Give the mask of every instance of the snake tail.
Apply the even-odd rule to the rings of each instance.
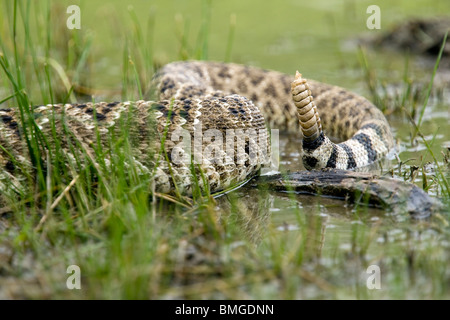
[[[393,143],[393,138],[387,123],[382,116],[367,120],[362,122],[360,128],[347,140],[340,143],[334,143],[328,138],[324,132],[318,110],[319,109],[316,105],[307,80],[297,71],[294,80],[291,85],[291,91],[294,103],[297,109],[297,113],[303,138],[302,153],[302,159],[304,167],[308,170],[326,168],[334,168],[347,170],[366,166],[384,157],[392,147]],[[374,105],[365,103],[365,107],[374,113],[380,113]],[[353,108],[357,108],[356,104]]]

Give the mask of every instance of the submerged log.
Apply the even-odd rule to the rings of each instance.
[[[389,210],[395,214],[409,213],[414,218],[424,218],[429,217],[432,213],[443,210],[443,205],[438,199],[430,197],[427,193],[415,185],[411,183],[386,177],[380,177],[370,173],[349,171],[333,169],[324,169],[322,170],[305,171],[269,176],[261,176],[255,181],[254,185],[266,185],[273,190],[312,194],[334,197],[354,202],[366,203],[370,206],[379,207]]]

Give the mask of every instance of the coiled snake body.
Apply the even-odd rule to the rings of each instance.
[[[302,160],[306,169],[329,168],[350,169],[364,166],[382,158],[393,145],[393,138],[387,121],[381,111],[366,99],[339,87],[304,79],[297,73],[296,78],[277,72],[236,64],[191,61],[171,63],[160,69],[155,76],[153,81],[156,97],[155,101],[45,105],[34,107],[32,121],[39,130],[24,130],[23,123],[28,120],[21,118],[17,109],[0,109],[0,164],[3,169],[0,173],[1,188],[7,188],[10,183],[19,184],[24,170],[34,171],[25,142],[24,135],[43,133],[48,139],[47,147],[50,151],[58,149],[67,157],[67,162],[75,163],[74,146],[81,146],[89,156],[101,145],[105,163],[110,163],[115,140],[125,133],[119,129],[126,122],[128,135],[132,147],[129,161],[134,161],[140,171],[151,174],[156,191],[167,193],[176,190],[189,195],[196,184],[203,189],[207,186],[213,192],[228,188],[255,175],[261,167],[269,162],[270,133],[265,127],[303,134]],[[336,145],[327,136],[344,141]]]

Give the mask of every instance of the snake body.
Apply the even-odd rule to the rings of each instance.
[[[32,107],[32,117],[19,113],[18,109],[0,109],[0,165],[4,168],[0,172],[1,189],[21,182],[25,170],[32,173],[36,164],[31,162],[25,136],[41,134],[47,138],[46,148],[51,152],[59,149],[66,157],[66,163],[76,164],[80,169],[84,165],[74,153],[79,146],[91,158],[102,149],[103,162],[110,163],[113,159],[114,139],[122,138],[125,133],[132,147],[127,161],[133,161],[141,173],[147,173],[152,177],[156,191],[166,193],[176,191],[190,195],[196,184],[202,189],[207,187],[213,192],[225,189],[256,175],[262,166],[269,164],[270,134],[266,127],[303,135],[302,161],[307,169],[330,168],[351,169],[367,165],[382,158],[394,144],[389,125],[382,112],[366,99],[342,88],[303,78],[298,73],[295,79],[291,76],[277,72],[243,65],[212,62],[189,61],[171,63],[162,68],[155,74],[152,84],[155,96],[154,101],[117,102],[111,103],[58,104]],[[23,128],[26,121],[35,125],[36,130]],[[128,125],[126,131],[121,130],[124,124]],[[336,138],[342,143],[332,143]]]

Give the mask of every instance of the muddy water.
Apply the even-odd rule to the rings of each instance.
[[[303,232],[304,223],[299,222],[299,215],[308,217],[307,219],[316,219],[319,224],[321,238],[316,240],[317,250],[326,253],[335,250],[351,251],[352,246],[351,234],[354,224],[363,224],[369,231],[374,225],[377,229],[381,224],[388,228],[388,233],[404,235],[403,230],[397,230],[392,226],[392,222],[406,221],[410,220],[408,214],[393,216],[385,210],[377,208],[355,205],[339,199],[292,193],[269,191],[263,194],[253,192],[248,196],[248,187],[238,191],[239,197],[249,197],[244,201],[257,201],[256,198],[269,196],[271,200],[267,202],[267,210],[270,214],[270,223],[274,232],[283,238],[289,232],[293,238]],[[423,171],[418,170],[414,178],[410,177],[411,167],[418,166],[425,162],[425,173],[428,179],[433,178],[436,174],[436,168],[424,142],[417,138],[411,141],[412,128],[410,123],[392,115],[389,119],[397,140],[397,145],[394,151],[378,166],[373,166],[369,171],[375,174],[390,176],[394,179],[413,182],[419,186],[423,184]],[[439,160],[439,164],[442,165],[442,156],[441,151],[446,151],[449,146],[450,132],[450,100],[445,96],[445,100],[432,99],[426,111],[421,129],[433,152]],[[281,159],[279,172],[304,170],[301,161],[299,146],[301,146],[301,138],[291,135],[280,134]],[[441,191],[436,184],[429,188],[428,193],[437,198]],[[383,246],[384,240],[381,236],[376,243]],[[407,163],[399,167],[398,159]],[[375,251],[382,249],[375,246],[371,248]]]

